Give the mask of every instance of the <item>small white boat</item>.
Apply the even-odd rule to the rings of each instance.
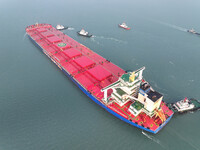
[[[62,25],[58,24],[56,27],[57,30],[63,30],[68,28],[66,27],[65,27]]]
[[[193,28],[189,30],[187,30],[187,32],[195,34],[200,35],[200,33],[197,33]]]
[[[123,24],[119,24],[119,27],[123,28],[127,30],[130,30],[130,27],[127,26],[126,23],[121,23]]]
[[[83,29],[82,30],[77,32],[79,35],[87,37],[91,37],[92,35],[87,32]]]
[[[183,113],[188,111],[192,111],[200,109],[200,101],[197,100],[193,98],[188,99],[187,96],[186,98],[179,101],[173,103],[169,103],[167,104],[170,109],[174,112],[177,113],[175,112],[179,113]]]
[[[195,34],[196,32],[193,28],[189,30],[188,31],[188,32],[193,33]]]
[[[186,99],[179,101],[172,105],[179,111],[177,112],[182,112],[190,110],[192,110],[195,106],[193,103],[192,104],[188,98],[184,98]]]

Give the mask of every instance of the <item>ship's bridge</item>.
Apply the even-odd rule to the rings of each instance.
[[[140,88],[138,96],[138,100],[142,103],[144,103],[144,107],[147,111],[151,113],[152,112],[156,109],[159,109],[160,105],[162,101],[163,95],[156,91],[152,89],[148,83],[146,82],[147,83],[143,83]]]
[[[142,82],[142,78],[143,78],[142,74],[145,67],[143,67],[133,72],[129,72],[122,75],[119,79],[119,80],[112,84],[102,89],[102,92],[104,92],[104,97],[103,99],[105,103],[107,103],[109,102],[109,98],[107,96],[107,91],[110,89],[112,89],[113,93],[112,91],[111,97],[121,106],[123,105],[129,100],[137,99],[138,94],[141,82]]]

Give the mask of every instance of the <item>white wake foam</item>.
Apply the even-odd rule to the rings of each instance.
[[[91,39],[91,41],[99,45],[103,45],[101,44],[97,41],[96,41],[94,37],[96,36],[93,36],[89,39]]]
[[[143,131],[142,130],[142,134],[146,136],[147,138],[160,145],[162,148],[167,149],[162,143],[159,139],[155,138],[153,135],[149,135],[149,134]]]
[[[23,37],[23,42],[27,34],[26,32]]]
[[[193,82],[195,81],[191,79],[190,81],[189,79],[189,82]]]
[[[160,21],[155,21],[163,25],[176,29],[180,31],[187,32],[187,29],[179,26],[167,23]]]
[[[172,65],[173,65],[175,64],[171,61],[168,62]]]
[[[124,41],[111,37],[97,36],[93,36],[96,38],[108,40],[114,41],[118,43],[121,43],[126,44],[128,42]]]
[[[70,27],[68,28],[66,29],[68,30],[74,30],[74,28]]]

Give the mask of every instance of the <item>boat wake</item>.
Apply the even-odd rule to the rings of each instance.
[[[189,113],[193,114],[195,112],[193,111],[189,111]]]
[[[150,135],[147,133],[143,131],[142,130],[142,134],[146,136],[147,138],[160,145],[162,148],[167,149],[167,147],[165,147],[163,143],[158,139],[151,135]]]
[[[178,132],[172,128],[170,128],[172,132],[174,138],[176,136],[181,140],[185,142],[183,143],[186,143],[192,147],[193,148],[197,150],[199,150],[199,148],[189,137],[188,139],[186,135],[186,137],[180,134],[180,132]]]
[[[26,32],[23,37],[23,42],[27,34]]]
[[[187,32],[187,29],[179,26],[167,23],[160,21],[156,21],[159,23],[166,26],[176,29],[180,31]]]
[[[169,75],[170,78],[175,79],[177,78],[173,75]]]
[[[171,61],[168,62],[172,65],[173,65],[175,64]]]
[[[70,27],[68,28],[66,29],[68,30],[74,30],[74,28]]]
[[[93,36],[89,39],[91,39],[91,41],[99,45],[103,45],[101,44],[97,41],[96,41],[94,37],[96,36]]]
[[[194,80],[189,80],[189,82],[194,82]]]
[[[154,22],[156,22],[160,24],[164,25],[171,28],[176,29],[180,31],[187,32],[187,29],[176,25],[171,24],[157,20],[152,19],[148,19]]]
[[[114,38],[110,37],[98,36],[92,36],[95,38],[107,40],[109,40],[119,43],[128,44],[126,43],[128,42],[124,41]]]

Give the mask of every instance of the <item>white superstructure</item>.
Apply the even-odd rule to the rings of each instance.
[[[63,25],[58,24],[56,27],[56,29],[61,30],[65,28]]]
[[[195,106],[193,103],[192,104],[188,98],[184,98],[186,99],[179,101],[172,105],[180,112],[193,109]]]
[[[79,33],[80,34],[86,36],[88,35],[88,31],[87,33],[83,28]]]
[[[119,26],[126,28],[127,28],[129,27],[125,24],[127,23],[123,23]]]

